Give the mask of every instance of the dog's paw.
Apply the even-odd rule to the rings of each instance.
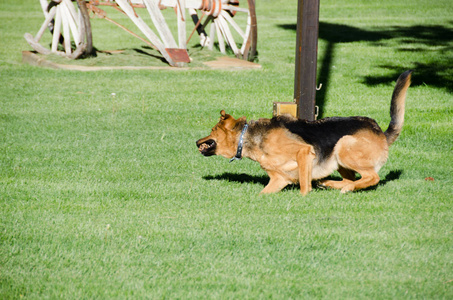
[[[323,180],[325,181],[320,182],[320,185],[325,188],[337,189],[341,189],[345,187],[346,184],[349,184],[343,180],[344,181],[327,180]]]
[[[341,193],[344,194],[350,192],[352,192],[353,191],[355,186],[353,185],[355,184],[349,184],[345,186],[341,189]]]
[[[309,189],[305,190],[300,190],[300,194],[303,196],[305,196],[309,194],[311,190],[312,189]]]
[[[326,180],[322,180],[324,181],[317,181],[316,184],[317,187],[322,189],[326,189],[331,188],[326,184]]]

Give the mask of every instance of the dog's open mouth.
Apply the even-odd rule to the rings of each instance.
[[[216,143],[214,140],[210,139],[209,140],[202,142],[204,143],[198,144],[198,149],[201,154],[205,156],[210,156],[215,154]]]

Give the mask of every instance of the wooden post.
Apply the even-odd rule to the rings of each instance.
[[[319,28],[319,0],[298,0],[297,34],[295,72],[295,77],[294,98],[298,108],[298,116],[300,119],[315,120],[316,77],[317,65],[318,28]]]

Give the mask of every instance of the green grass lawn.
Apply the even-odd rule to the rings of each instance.
[[[208,134],[223,108],[236,117],[246,115],[248,120],[271,116],[273,101],[291,101],[293,96],[297,1],[257,0],[259,70],[228,71],[200,69],[181,71],[156,70],[83,72],[47,69],[21,64],[21,50],[32,50],[23,37],[24,32],[36,33],[43,19],[38,0],[0,2],[0,212],[0,299],[41,298],[81,299],[202,298],[242,299],[253,298],[299,299],[303,298],[358,299],[453,299],[453,68],[453,7],[450,0],[428,1],[417,0],[347,1],[321,0],[318,78],[323,87],[316,98],[323,117],[332,116],[364,115],[375,118],[385,130],[389,122],[390,97],[397,77],[403,70],[414,69],[413,83],[408,92],[405,123],[401,136],[391,148],[388,162],[380,171],[381,183],[375,188],[343,195],[337,191],[317,189],[304,198],[295,186],[274,195],[258,196],[268,179],[257,163],[247,160],[231,163],[220,157],[203,158],[197,151],[194,141]],[[99,50],[125,49],[127,54],[143,48],[143,44],[104,20],[93,19],[94,45]],[[197,60],[194,65],[219,54],[200,54],[194,42],[188,48]],[[150,57],[150,66],[157,63]]]

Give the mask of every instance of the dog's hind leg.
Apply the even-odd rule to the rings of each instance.
[[[319,183],[323,186],[332,188],[337,189],[341,189],[355,180],[355,172],[352,170],[347,169],[340,166],[338,170],[338,171],[343,178],[341,181],[333,180],[326,180]]]
[[[361,178],[358,180],[348,182],[344,180],[346,184],[342,185],[336,187],[341,188],[341,192],[344,193],[369,187],[378,184],[380,179],[377,172],[386,160],[388,152],[388,147],[384,134],[377,134],[373,132],[364,130],[352,136],[345,136],[338,142],[335,151],[337,156],[337,160],[340,166],[345,169],[354,171],[360,174]],[[350,175],[342,171],[346,176]]]
[[[347,192],[365,188],[376,185],[379,183],[380,178],[379,176],[374,169],[370,169],[366,170],[358,170],[358,172],[361,176],[361,179],[358,180],[350,183],[346,185],[341,189],[341,193],[345,193]]]
[[[260,194],[264,194],[275,193],[280,191],[290,183],[287,179],[286,179],[280,174],[274,171],[267,171],[268,175],[269,175],[270,179],[269,183],[266,186],[260,193]]]
[[[296,156],[299,172],[300,192],[303,196],[307,194],[311,191],[312,173],[313,165],[313,161],[315,158],[315,152],[312,146],[306,145],[301,148],[297,154],[297,158]]]

